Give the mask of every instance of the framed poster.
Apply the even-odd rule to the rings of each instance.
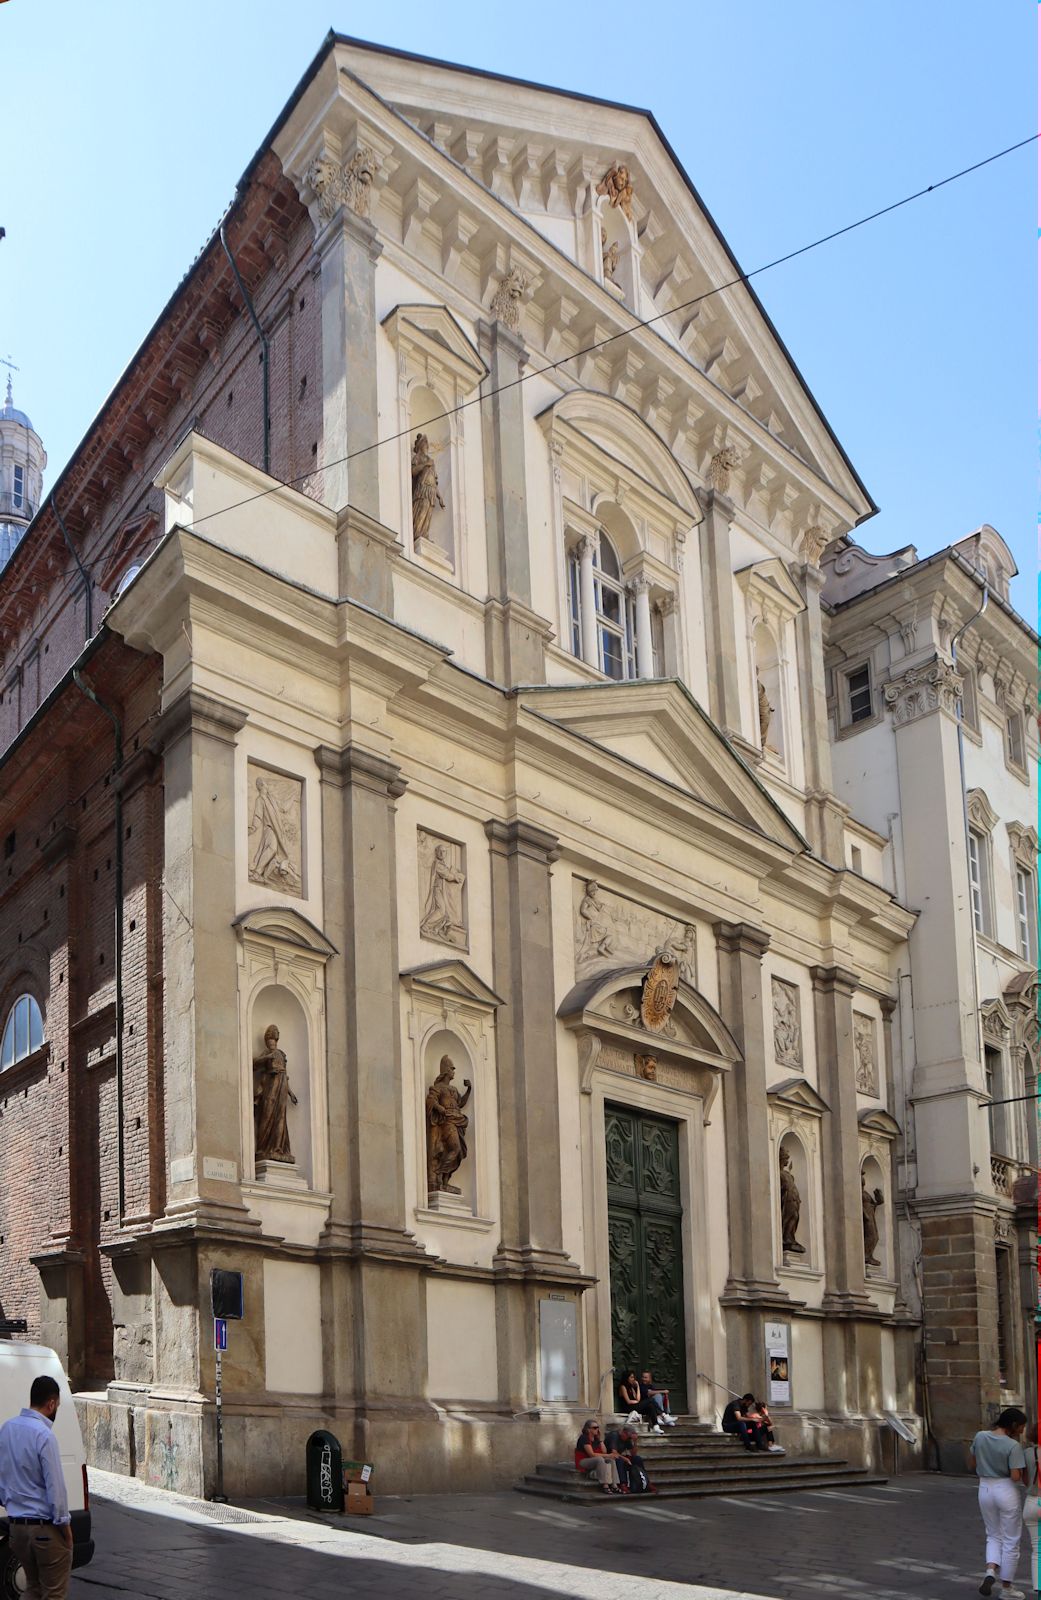
[[[789,1324],[770,1322],[764,1328],[768,1373],[768,1404],[790,1406],[792,1402],[789,1339]]]

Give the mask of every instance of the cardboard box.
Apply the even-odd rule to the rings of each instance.
[[[342,1465],[342,1480],[345,1490],[349,1483],[357,1483],[368,1484],[374,1472],[373,1464],[357,1461],[344,1461]]]
[[[355,1481],[349,1481],[345,1487],[345,1510],[346,1514],[365,1515],[372,1515],[374,1508],[374,1498],[367,1483]]]

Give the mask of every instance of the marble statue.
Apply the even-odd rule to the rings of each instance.
[[[460,916],[455,915],[453,889],[458,888],[460,900],[466,874],[449,859],[449,845],[440,841],[434,847],[433,856],[430,862],[427,895],[420,927],[421,935],[454,944],[465,943],[465,930]]]
[[[412,506],[413,534],[415,542],[428,536],[435,508],[445,509],[445,503],[440,493],[438,477],[427,435],[421,432],[416,435],[411,455]]]
[[[878,1187],[872,1192],[868,1192],[866,1181],[862,1173],[862,1202],[865,1266],[881,1266],[875,1255],[880,1236],[876,1213],[884,1203],[884,1195]]]
[[[805,1248],[796,1238],[801,1212],[801,1198],[792,1167],[790,1153],[782,1146],[779,1157],[780,1201],[783,1250],[787,1253],[805,1254]]]
[[[773,708],[769,700],[765,686],[757,667],[756,672],[756,679],[759,723],[761,743],[763,748],[767,748],[768,735],[773,713]]]
[[[579,906],[579,915],[584,925],[581,945],[578,954],[579,960],[599,957],[610,957],[613,953],[612,928],[609,916],[599,896],[599,884],[593,879],[586,884],[586,891]]]
[[[279,1029],[271,1024],[264,1033],[265,1052],[253,1059],[255,1143],[255,1158],[291,1163],[295,1160],[290,1145],[287,1121],[288,1103],[298,1104],[298,1099],[289,1086],[286,1055],[278,1048]]]
[[[605,282],[614,282],[619,259],[619,245],[617,240],[608,245],[606,229],[601,228],[601,241],[603,272]]]
[[[249,863],[249,876],[252,881],[269,885],[284,892],[300,895],[303,881],[298,867],[300,836],[300,786],[292,780],[258,776],[255,781],[255,797],[248,831],[250,836],[259,835]]]
[[[632,221],[632,206],[634,195],[629,168],[623,164],[615,164],[608,171],[603,178],[596,186],[596,193],[607,197],[610,205],[620,209],[628,220]]]
[[[465,1136],[469,1120],[464,1111],[472,1092],[471,1080],[463,1079],[465,1092],[461,1095],[454,1085],[455,1068],[450,1056],[441,1057],[438,1076],[428,1089],[426,1099],[428,1191],[460,1194],[461,1190],[449,1181],[468,1154]]]

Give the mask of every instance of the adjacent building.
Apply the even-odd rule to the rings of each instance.
[[[1008,603],[1015,562],[997,531],[988,526],[923,560],[911,546],[887,556],[872,556],[849,539],[838,540],[824,559],[827,653],[835,790],[886,847],[885,880],[918,917],[898,968],[903,1074],[895,1089],[903,1120],[897,1191],[908,1304],[922,1319],[922,1373],[931,1427],[943,1466],[961,1468],[966,1438],[980,1412],[1015,1403],[1036,1413],[1037,1043],[1037,635]],[[871,851],[851,842],[851,866],[870,873]]]
[[[94,1461],[199,1492],[214,1473],[211,1270],[244,1273],[244,1320],[232,1327],[223,1369],[227,1480],[236,1491],[296,1487],[306,1435],[326,1424],[393,1489],[487,1485],[567,1450],[579,1419],[610,1402],[619,1369],[650,1364],[681,1408],[711,1421],[733,1388],[770,1386],[786,1444],[880,1464],[891,1413],[922,1440],[915,1373],[920,1304],[909,1300],[905,1086],[919,1070],[900,995],[918,903],[872,794],[858,795],[829,732],[829,669],[846,612],[825,588],[873,503],[755,295],[734,260],[650,114],[330,36],[240,182],[232,209],[157,321],[56,487],[75,561],[48,500],[1,577],[0,1016],[13,1020],[0,1083],[0,1308],[60,1348],[75,1383]],[[976,1204],[940,1166],[929,1180],[975,1228],[1002,1203]],[[986,1115],[971,1134],[986,1174]]]

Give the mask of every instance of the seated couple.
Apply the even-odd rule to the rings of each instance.
[[[770,1415],[765,1403],[759,1402],[753,1394],[747,1393],[738,1400],[732,1400],[724,1410],[721,1427],[724,1433],[738,1434],[747,1450],[774,1453],[784,1453],[783,1449],[776,1444]]]
[[[624,1374],[619,1386],[619,1396],[623,1409],[628,1410],[627,1425],[636,1424],[642,1417],[652,1433],[661,1434],[665,1429],[676,1425],[677,1419],[670,1413],[668,1391],[659,1388],[655,1385],[650,1371],[644,1371],[638,1380],[631,1369]]]
[[[638,1441],[635,1431],[626,1425],[611,1429],[603,1438],[599,1424],[591,1419],[585,1423],[575,1447],[575,1467],[582,1474],[595,1474],[603,1493],[615,1495],[652,1492],[642,1458],[636,1451]]]

